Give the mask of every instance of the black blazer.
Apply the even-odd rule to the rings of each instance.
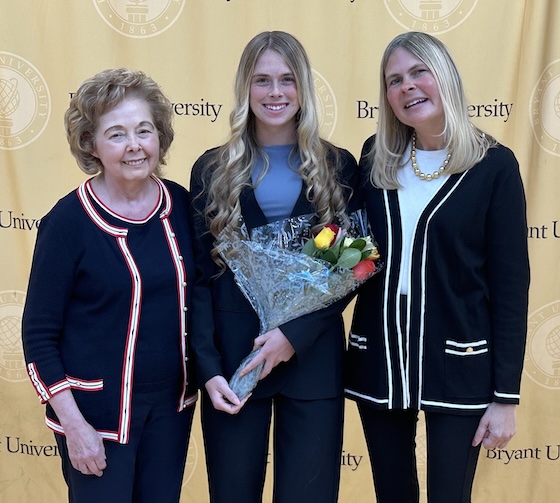
[[[362,156],[364,182],[358,191],[365,201],[371,225],[386,264],[386,270],[360,288],[349,340],[346,392],[348,397],[381,409],[397,409],[408,408],[460,414],[482,414],[491,401],[518,404],[527,326],[529,271],[526,229],[526,204],[518,164],[511,150],[499,144],[490,150],[480,163],[463,173],[450,176],[420,215],[412,245],[408,306],[401,303],[398,280],[402,259],[402,225],[397,191],[376,189],[369,182],[367,161]],[[408,313],[409,324],[402,328],[399,315],[403,310]],[[369,138],[364,146],[363,153],[370,149],[373,139]]]
[[[206,151],[196,162],[191,173],[191,190],[193,198],[193,225],[195,232],[195,260],[197,267],[197,279],[194,292],[191,316],[192,328],[192,341],[200,383],[204,383],[216,375],[222,375],[229,380],[242,360],[252,349],[254,340],[259,334],[259,319],[251,306],[237,286],[229,269],[217,277],[219,270],[209,255],[215,238],[208,231],[203,214],[207,196],[203,183],[210,178],[209,167],[218,149]],[[342,356],[344,349],[344,328],[341,314],[348,301],[344,299],[324,309],[301,317],[279,327],[295,348],[295,354],[290,361],[279,365],[257,387],[253,393],[254,398],[268,396],[280,392],[293,398],[304,399],[313,399],[334,397],[342,395]],[[242,215],[249,229],[269,223],[258,204],[253,189],[249,187],[242,191],[241,200]],[[347,188],[348,199],[358,182],[357,164],[353,156],[346,150],[338,149],[341,166],[337,176]],[[302,190],[290,216],[295,216],[315,212]]]

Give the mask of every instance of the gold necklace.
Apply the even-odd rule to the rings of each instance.
[[[421,180],[430,181],[438,178],[444,172],[448,165],[451,155],[449,151],[442,165],[439,169],[431,174],[426,174],[421,171],[418,166],[416,158],[416,133],[414,132],[412,137],[411,156],[411,161],[412,167],[416,176],[418,176]]]

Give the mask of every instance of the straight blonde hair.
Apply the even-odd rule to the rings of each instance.
[[[446,173],[451,174],[462,173],[480,162],[486,155],[488,149],[496,145],[496,140],[473,125],[468,115],[467,101],[459,72],[446,46],[438,39],[426,33],[418,32],[406,32],[394,38],[385,49],[380,66],[380,88],[378,128],[375,141],[365,159],[370,168],[370,179],[373,185],[379,188],[391,190],[401,188],[398,179],[398,170],[406,164],[407,160],[403,160],[403,156],[415,130],[398,120],[388,101],[385,73],[389,58],[399,48],[404,49],[422,61],[428,68],[436,80],[443,107],[445,118],[442,135],[445,147],[453,154]]]

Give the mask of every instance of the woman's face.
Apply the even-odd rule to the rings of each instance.
[[[295,77],[283,58],[278,52],[268,49],[259,56],[251,79],[250,94],[250,107],[255,117],[257,140],[261,145],[290,144],[296,142],[296,115],[300,108]]]
[[[438,135],[443,131],[444,123],[444,111],[437,83],[433,74],[422,61],[403,48],[397,48],[389,58],[385,70],[386,95],[393,112],[400,122],[413,128],[417,131],[432,135]]]
[[[145,100],[137,98],[125,98],[120,104],[100,117],[94,139],[94,148],[93,155],[99,159],[103,165],[104,177],[107,183],[113,183],[121,185],[146,179],[155,171],[159,164],[159,149],[160,145],[158,132],[155,126],[150,107]]]

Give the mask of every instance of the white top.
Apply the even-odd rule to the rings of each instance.
[[[399,281],[401,294],[406,295],[409,290],[410,264],[412,245],[419,217],[430,201],[450,176],[445,173],[438,178],[428,181],[420,179],[414,172],[410,158],[410,144],[404,155],[409,159],[405,166],[398,171],[398,178],[402,188],[398,190],[398,196],[402,222],[403,242],[401,271]],[[428,151],[416,149],[416,160],[419,170],[426,174],[431,174],[439,169],[447,157],[448,149]]]

